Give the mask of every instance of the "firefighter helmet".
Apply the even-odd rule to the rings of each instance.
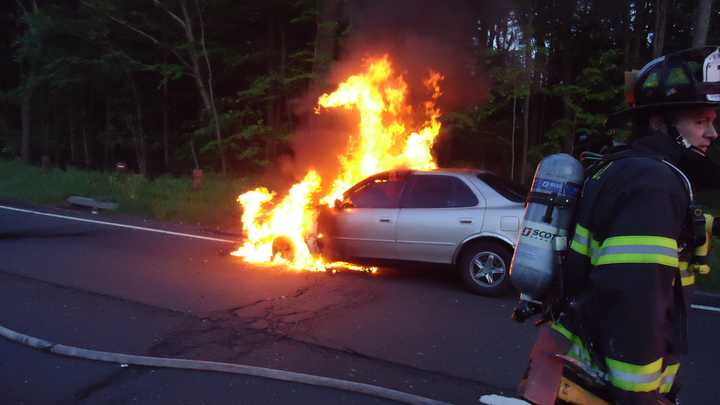
[[[699,106],[720,106],[720,48],[716,46],[688,49],[656,58],[647,64],[640,70],[630,74],[626,96],[628,107],[623,113],[647,113],[671,109]]]

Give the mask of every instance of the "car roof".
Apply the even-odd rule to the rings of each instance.
[[[412,170],[411,173],[416,173],[423,174],[421,173],[434,174],[463,174],[467,175],[490,174],[495,174],[491,171],[472,168],[437,168],[439,169],[427,170]]]

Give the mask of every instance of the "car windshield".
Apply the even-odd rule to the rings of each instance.
[[[525,202],[526,196],[528,190],[521,185],[508,180],[491,173],[481,173],[476,176],[483,181],[504,197],[511,201],[521,203]]]

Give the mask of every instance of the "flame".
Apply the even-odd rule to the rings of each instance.
[[[350,137],[349,148],[339,159],[341,175],[333,182],[331,192],[321,201],[327,204],[342,196],[343,192],[362,179],[383,171],[399,168],[427,170],[437,168],[431,153],[432,145],[440,130],[440,112],[436,107],[436,101],[441,95],[439,84],[443,77],[438,72],[432,72],[424,84],[432,90],[432,99],[424,104],[427,119],[420,130],[407,135],[407,124],[413,112],[412,106],[406,103],[408,88],[403,76],[395,76],[388,56],[386,55],[371,63],[366,73],[352,76],[342,83],[335,92],[321,96],[318,102],[319,106],[326,108],[341,108],[357,110],[360,116],[359,135]]]
[[[388,55],[367,61],[367,71],[350,76],[330,94],[324,94],[319,98],[316,113],[335,108],[356,111],[359,116],[358,134],[350,134],[346,151],[338,156],[339,174],[332,182],[328,192],[320,196],[322,178],[313,169],[278,202],[273,204],[277,195],[263,187],[239,195],[238,201],[243,207],[242,220],[245,232],[243,244],[233,255],[241,257],[248,262],[262,264],[282,264],[298,270],[320,271],[333,270],[338,267],[374,272],[378,269],[336,262],[330,264],[311,249],[320,235],[315,235],[315,224],[317,217],[316,202],[331,205],[348,189],[362,179],[380,172],[399,168],[430,170],[437,167],[430,151],[441,127],[441,113],[436,104],[442,94],[440,86],[443,76],[433,71],[423,83],[431,93],[430,99],[423,104],[423,122],[417,130],[412,131],[414,111],[408,100],[408,85],[403,76],[395,73]],[[279,251],[278,245],[289,245],[290,255]]]

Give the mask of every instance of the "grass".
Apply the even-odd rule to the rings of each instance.
[[[0,198],[23,201],[42,205],[59,204],[64,202],[67,197],[74,195],[114,201],[119,204],[118,212],[144,216],[160,220],[179,221],[189,223],[200,223],[210,226],[228,226],[234,229],[239,221],[239,208],[236,202],[237,196],[249,185],[245,178],[228,178],[217,175],[206,175],[203,187],[199,190],[193,190],[190,177],[179,177],[164,176],[151,180],[132,174],[122,175],[73,169],[64,170],[52,169],[47,171],[16,161],[0,160]]]

